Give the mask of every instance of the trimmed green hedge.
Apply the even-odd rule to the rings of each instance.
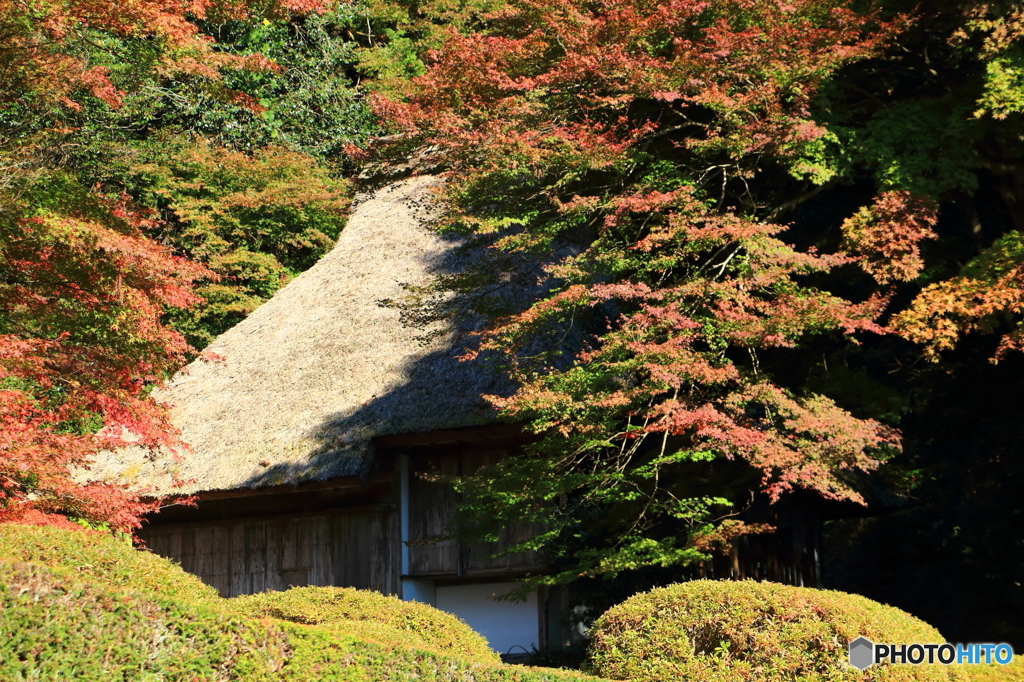
[[[454,617],[425,605],[344,588],[302,588],[226,600],[171,562],[98,533],[0,524],[0,680],[8,681],[123,680],[131,682],[241,680],[257,682],[377,682],[578,682],[595,679],[576,672],[500,665],[484,639]],[[603,615],[592,630],[590,671],[608,678],[645,682],[685,680],[698,682],[1024,682],[1024,657],[1009,666],[880,666],[861,673],[845,665],[847,641],[861,634],[875,641],[943,641],[935,629],[899,610],[854,595],[764,583],[695,581],[636,595]]]
[[[969,667],[969,682],[1024,682],[1024,652],[1016,652],[1013,661],[1009,664],[1004,666],[999,664],[973,666]]]
[[[52,681],[199,682],[229,680],[252,682],[413,682],[580,682],[594,679],[576,672],[496,664],[483,639],[453,617],[428,607],[357,591],[301,588],[248,601],[226,600],[172,563],[97,533],[0,524],[0,678],[3,682]],[[307,624],[245,615],[268,615],[272,612],[279,617],[323,623]],[[393,613],[371,619],[370,610],[377,607]],[[373,632],[375,641],[365,641],[357,627]],[[406,629],[423,623],[426,632],[418,634]]]
[[[326,627],[282,623],[294,652],[282,671],[280,679],[284,682],[317,682],[324,680],[349,682],[602,682],[598,679],[577,672],[523,666],[483,664],[419,649],[392,648],[379,644],[362,641]]]
[[[936,629],[904,612],[857,595],[753,581],[700,581],[677,584],[634,596],[603,614],[593,627],[589,670],[601,676],[638,682],[674,682],[680,679],[706,682],[967,682],[967,674],[961,666],[922,665],[872,666],[862,673],[848,665],[848,642],[860,635],[876,642],[945,642]]]
[[[119,542],[108,534],[84,530],[77,532],[63,530],[52,527],[15,524],[0,524],[0,560],[27,562],[70,568],[83,577],[90,577],[111,586],[148,591],[190,603],[220,604],[221,599],[217,591],[174,563],[145,550],[137,550],[126,542]]]
[[[68,681],[73,680],[104,681],[211,680],[236,679],[271,682],[285,663],[290,648],[283,632],[209,605],[181,602],[153,594],[112,587],[77,575],[74,571],[35,564],[0,561],[0,678],[6,682],[25,680]]]
[[[233,609],[252,617],[273,618],[302,624],[323,625],[369,641],[395,646],[406,646],[432,650],[484,663],[499,664],[501,659],[488,645],[487,640],[456,617],[424,604],[404,601],[370,591],[333,587],[301,587],[282,592],[269,592],[238,597],[228,600]]]

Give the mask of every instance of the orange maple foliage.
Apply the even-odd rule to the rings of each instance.
[[[81,485],[75,477],[98,449],[122,445],[121,432],[133,432],[144,447],[178,446],[163,409],[148,397],[148,387],[182,363],[187,347],[181,335],[160,323],[166,309],[196,303],[190,282],[210,274],[205,268],[173,255],[143,234],[140,227],[150,219],[133,211],[123,198],[78,197],[79,205],[60,211],[35,208],[24,202],[0,226],[0,318],[4,330],[0,342],[0,521],[80,518],[125,530],[137,525],[140,514],[152,508],[123,487],[96,483]]]
[[[909,192],[890,192],[880,194],[870,208],[864,208],[844,222],[842,229],[851,251],[859,255],[861,267],[883,285],[895,280],[910,281],[916,278],[924,266],[920,253],[919,242],[925,239],[935,239],[938,235],[932,230],[938,219],[938,205],[930,199],[912,196]]]
[[[213,40],[198,29],[197,20],[241,19],[257,11],[264,16],[320,11],[330,4],[320,0],[281,0],[257,6],[240,0],[0,0],[0,106],[33,108],[41,118],[32,135],[5,137],[0,143],[5,158],[0,214],[0,520],[67,525],[72,518],[127,532],[139,525],[142,514],[155,507],[126,486],[85,481],[90,460],[99,450],[124,445],[123,434],[131,434],[134,445],[183,451],[163,408],[149,397],[149,391],[182,364],[190,348],[183,337],[164,323],[168,310],[185,308],[201,300],[193,290],[195,281],[217,278],[208,268],[176,255],[145,235],[156,225],[155,217],[133,205],[128,197],[80,186],[38,142],[63,132],[61,108],[80,110],[90,97],[109,107],[119,106],[125,93],[116,86],[107,67],[85,55],[102,54],[105,39],[134,40],[156,46],[154,63],[145,65],[156,76],[219,79],[223,69],[274,69],[274,63],[258,55],[236,56],[214,50]]]
[[[1012,317],[1024,313],[1024,236],[1017,232],[1010,232],[966,265],[958,276],[929,285],[920,292],[909,307],[894,318],[891,326],[904,337],[923,345],[927,357],[936,361],[940,352],[953,349],[962,335],[980,330],[991,332],[1010,321],[1013,330],[1003,335],[992,360],[998,361],[1010,350],[1024,350],[1024,332]]]
[[[90,32],[96,32],[157,41],[163,47],[164,57],[156,67],[158,73],[169,76],[185,73],[218,80],[222,68],[273,68],[272,62],[258,56],[237,56],[215,51],[211,39],[199,31],[195,21],[202,19],[241,19],[251,14],[251,5],[243,0],[122,0],[115,2],[100,0],[0,0],[0,31],[4,44],[0,54],[0,80],[6,87],[6,97],[17,96],[19,92],[31,92],[57,100],[73,108],[81,106],[74,100],[77,92],[86,92],[112,106],[119,106],[123,93],[111,83],[107,67],[90,64],[76,47],[90,40]],[[331,4],[325,0],[280,0],[260,9],[266,15],[324,11]]]

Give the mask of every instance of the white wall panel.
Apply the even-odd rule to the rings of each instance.
[[[516,587],[516,583],[488,583],[467,585],[436,587],[436,605],[438,609],[457,615],[487,639],[493,649],[500,653],[519,653],[530,652],[538,643],[538,632],[539,620],[536,593],[532,593],[526,602],[495,601],[491,596],[505,593]]]

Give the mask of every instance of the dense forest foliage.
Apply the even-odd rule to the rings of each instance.
[[[0,519],[132,527],[150,507],[119,487],[74,482],[92,453],[127,440],[186,453],[149,390],[331,248],[363,164],[400,160],[428,148],[444,160],[450,211],[442,226],[485,255],[479,270],[446,277],[406,301],[418,319],[485,312],[492,320],[468,354],[486,353],[517,381],[519,391],[491,399],[507,418],[525,422],[541,437],[529,452],[463,482],[468,514],[494,523],[474,530],[484,536],[511,520],[539,520],[548,530],[528,543],[560,570],[538,581],[574,583],[598,596],[674,580],[739,534],[771,531],[742,517],[753,493],[775,501],[806,490],[832,502],[826,584],[901,606],[939,627],[948,638],[1024,643],[1024,525],[1021,400],[1024,286],[1024,9],[1009,1],[639,0],[500,0],[201,2],[60,0],[0,1],[0,194]],[[508,307],[508,287],[541,292],[528,306]]]

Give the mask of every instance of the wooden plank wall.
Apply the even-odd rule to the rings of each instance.
[[[495,554],[511,546],[526,541],[543,531],[541,524],[514,524],[499,533],[499,541],[462,546],[461,556],[462,566],[465,573],[501,570],[513,570],[539,567],[540,563],[539,554],[535,551],[528,551],[495,558],[490,558]]]
[[[416,457],[410,461],[409,501],[409,547],[410,575],[433,574],[455,574],[459,572],[459,544],[453,539],[437,541],[438,537],[448,534],[454,517],[458,497],[452,486],[444,482],[427,479],[423,476],[456,476],[460,473],[458,457],[443,455]]]
[[[387,594],[397,594],[399,589],[399,534],[397,513],[389,511],[369,511],[347,514],[284,517],[148,527],[138,533],[153,552],[175,561],[227,597],[308,585],[334,585],[371,589]]]
[[[710,560],[700,564],[698,574],[700,578],[741,580],[746,579],[764,580],[804,587],[821,587],[820,553],[822,525],[817,502],[799,498],[773,508],[767,520],[777,529],[773,533],[741,536],[733,540],[728,555],[714,553]]]
[[[506,453],[502,451],[484,452],[475,451],[455,454],[421,455],[410,458],[409,504],[410,508],[410,574],[421,576],[453,575],[522,570],[539,567],[539,555],[532,551],[491,559],[493,554],[532,537],[543,529],[529,524],[514,524],[501,532],[497,542],[461,545],[453,539],[435,540],[450,534],[459,497],[448,482],[433,479],[438,476],[456,476],[473,471],[484,465],[494,463]]]
[[[401,566],[399,514],[395,513],[367,512],[369,513],[341,515],[334,518],[333,532],[333,584],[374,590],[389,594],[399,594]]]

